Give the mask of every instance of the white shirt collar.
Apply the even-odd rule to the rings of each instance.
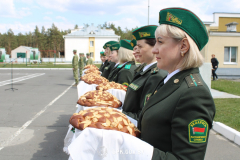
[[[169,74],[167,76],[164,80],[164,84],[167,83],[168,80],[173,76],[179,72],[180,72],[180,69],[178,69]]]
[[[151,66],[156,63],[158,62],[153,62],[153,63],[146,65],[143,69],[143,73],[145,71]]]
[[[116,63],[114,67],[115,67],[120,63]]]

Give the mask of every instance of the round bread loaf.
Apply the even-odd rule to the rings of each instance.
[[[114,96],[110,93],[106,91],[98,90],[93,90],[95,91],[90,91],[86,93],[80,97],[77,103],[83,106],[91,107],[94,106],[100,106],[109,107],[118,108],[122,106],[122,102],[120,101]]]
[[[80,130],[83,130],[87,127],[89,127],[101,129],[114,130],[119,131],[130,134],[136,137],[139,137],[140,133],[140,131],[135,127],[133,123],[131,123],[129,119],[124,114],[120,112],[115,109],[106,107],[100,107],[96,108],[93,108],[85,110],[83,110],[78,113],[74,113],[72,117],[71,117],[69,121],[72,126]]]
[[[100,69],[96,66],[94,65],[87,65],[83,68],[86,69],[90,69],[90,68],[98,70]]]
[[[93,68],[91,68],[89,69],[84,72],[85,74],[94,73],[100,75],[102,73],[100,71]]]
[[[82,79],[85,83],[92,84],[100,84],[105,82],[109,82],[108,81],[107,79],[103,77],[98,74],[94,73],[88,73],[90,74],[85,74],[85,75],[81,77],[81,81]]]
[[[127,89],[125,86],[118,83],[112,82],[105,82],[100,84],[95,88],[98,90],[103,90],[103,91],[111,89],[118,89],[126,91]]]

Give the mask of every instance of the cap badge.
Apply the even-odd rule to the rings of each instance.
[[[166,21],[167,21],[181,25],[182,24],[182,20],[175,16],[169,12],[167,14]]]
[[[140,38],[147,37],[151,36],[152,35],[148,32],[139,32],[139,34]]]

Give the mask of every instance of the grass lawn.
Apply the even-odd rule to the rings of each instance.
[[[226,125],[231,127],[239,131],[240,131],[240,99],[214,99],[214,100],[216,107],[216,114],[214,120],[225,124]]]
[[[214,100],[216,107],[216,114],[214,120],[220,122],[237,130],[240,131],[240,99],[234,99],[230,98],[232,99],[214,99]],[[237,82],[229,80],[218,80],[216,81],[212,81],[211,87],[214,89],[232,94],[240,96],[240,82]]]
[[[13,64],[13,68],[72,68],[72,64],[56,64],[56,65],[53,63],[49,63],[35,64],[31,64],[30,66],[29,62],[26,67],[26,64]],[[0,63],[0,68],[11,68],[11,64],[8,64],[6,65],[2,63],[1,65]],[[96,64],[97,67],[100,67],[101,64]]]
[[[237,82],[229,80],[218,80],[216,81],[212,81],[211,87],[213,88],[211,89],[214,89],[225,92],[236,95],[239,95],[240,97],[240,82]]]

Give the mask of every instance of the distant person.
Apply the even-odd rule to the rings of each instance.
[[[78,62],[79,72],[80,78],[82,76],[82,72],[84,67],[84,60],[83,56],[84,54],[83,53],[79,53],[79,61]]]
[[[216,70],[218,69],[218,65],[219,63],[217,59],[215,58],[215,54],[212,54],[212,60],[211,58],[212,68],[212,72],[213,80],[215,80],[215,76],[217,81],[218,79],[218,75],[217,77]]]
[[[77,86],[79,81],[78,80],[78,56],[76,54],[77,50],[73,50],[73,54],[74,54],[72,61],[73,73],[75,81],[74,87],[75,86]]]
[[[86,65],[93,65],[93,61],[92,58],[91,58],[89,53],[85,54],[87,55],[87,60],[88,58]]]
[[[83,52],[83,56],[84,66],[86,66],[86,58]]]

